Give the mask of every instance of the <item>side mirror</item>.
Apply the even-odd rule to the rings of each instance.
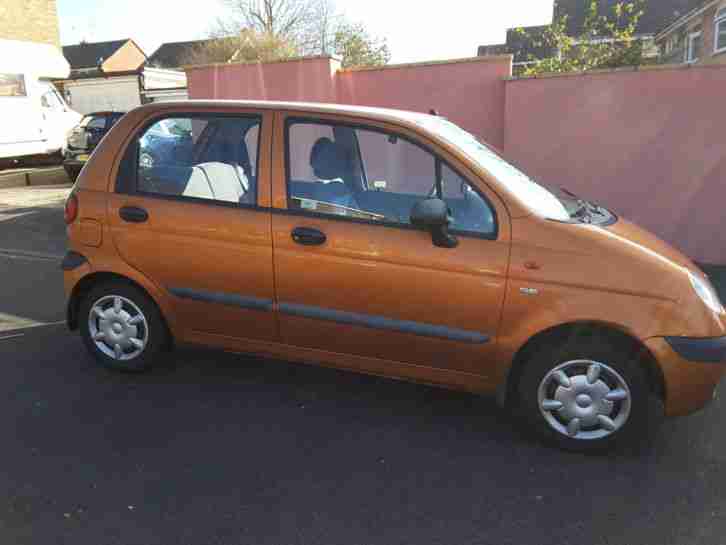
[[[453,248],[459,245],[456,237],[448,232],[448,228],[450,221],[448,213],[448,207],[444,201],[440,199],[427,199],[418,202],[412,209],[410,221],[412,225],[424,228],[430,232],[432,237],[432,241],[435,246],[446,248]]]

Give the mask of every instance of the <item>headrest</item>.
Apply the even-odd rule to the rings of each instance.
[[[344,157],[337,145],[329,138],[324,137],[317,140],[311,150],[310,163],[314,173],[317,177],[323,180],[331,180],[344,177],[346,170],[346,162]]]

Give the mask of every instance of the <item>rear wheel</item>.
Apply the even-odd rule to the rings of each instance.
[[[526,427],[548,442],[568,450],[581,451],[600,450],[622,445],[640,443],[658,428],[663,416],[663,402],[654,394],[641,360],[641,354],[627,343],[604,336],[589,335],[552,346],[541,345],[540,349],[533,352],[525,363],[518,386],[519,407]]]
[[[105,367],[123,371],[142,371],[149,368],[167,345],[168,333],[157,306],[149,297],[136,287],[120,281],[115,281],[97,285],[86,294],[80,305],[79,322],[81,336],[87,348],[99,363]]]

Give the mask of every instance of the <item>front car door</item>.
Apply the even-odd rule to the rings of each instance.
[[[495,358],[495,342],[504,296],[510,237],[507,212],[500,200],[459,161],[418,134],[371,120],[343,119],[337,116],[290,112],[277,115],[273,153],[283,167],[273,171],[273,235],[276,282],[282,342],[292,345],[407,364],[411,375],[421,376],[420,367],[445,370],[486,380],[489,362]],[[430,233],[410,225],[411,208],[419,201],[433,196],[445,199],[453,216],[452,231],[460,241],[456,248],[435,247]]]
[[[124,260],[169,294],[185,338],[198,341],[215,343],[213,337],[277,341],[277,327],[273,307],[274,297],[269,202],[269,155],[272,115],[255,111],[233,112],[182,111],[154,115],[137,131],[127,149],[120,168],[115,193],[111,194],[108,211],[112,234],[117,250]]]

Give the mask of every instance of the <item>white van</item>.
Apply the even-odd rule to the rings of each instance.
[[[68,78],[70,67],[58,48],[51,45],[0,39],[0,125],[0,162],[32,156],[59,154],[65,149],[67,135],[80,121],[82,116],[70,109],[50,80]]]

